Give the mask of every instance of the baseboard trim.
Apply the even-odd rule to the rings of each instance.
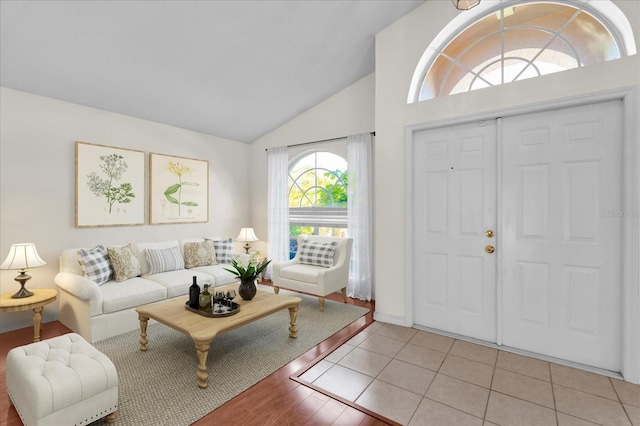
[[[411,327],[413,324],[407,324],[405,316],[396,316],[382,313],[378,312],[374,312],[373,317],[375,321],[396,325],[404,327]]]

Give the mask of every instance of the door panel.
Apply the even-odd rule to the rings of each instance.
[[[514,347],[615,371],[620,371],[621,218],[602,215],[603,210],[621,207],[621,103],[617,101],[507,118],[503,119],[503,184],[502,211],[504,219],[502,240],[503,272],[503,344]]]
[[[495,256],[484,252],[485,245],[495,242],[495,238],[490,240],[485,236],[486,229],[495,229],[496,197],[495,163],[496,159],[496,126],[495,122],[424,131],[415,134],[413,174],[415,193],[414,206],[414,276],[416,280],[414,310],[417,324],[495,342],[496,334],[496,269]]]
[[[501,327],[503,345],[620,372],[621,342],[621,277],[622,217],[603,213],[622,209],[622,108],[620,100],[603,103],[511,117],[502,119],[501,196],[500,213],[502,234],[490,239],[484,234],[487,229],[496,230],[496,124],[467,125],[416,132],[414,138],[413,178],[414,182],[414,312],[416,324],[492,342],[496,342],[496,328]],[[502,320],[497,324],[496,267],[502,271]],[[497,265],[497,256],[483,251],[489,243],[501,253],[501,264]]]

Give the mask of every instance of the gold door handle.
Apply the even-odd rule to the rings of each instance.
[[[490,229],[485,232],[486,237],[491,238],[494,236],[494,231]]]
[[[494,252],[495,250],[494,246],[490,245],[488,245],[485,247],[485,251],[490,254]]]

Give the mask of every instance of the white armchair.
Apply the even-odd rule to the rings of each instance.
[[[325,296],[340,290],[345,302],[347,301],[346,290],[349,274],[349,266],[353,242],[353,238],[345,238],[301,235],[297,237],[298,249],[294,258],[286,262],[274,263],[272,277],[274,289],[276,295],[281,287],[286,289],[314,295],[319,297],[320,311],[324,310]],[[318,266],[326,257],[316,259],[307,257],[301,253],[305,240],[317,246],[333,242],[337,243],[333,257],[331,266]]]

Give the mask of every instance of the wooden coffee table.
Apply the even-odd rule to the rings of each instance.
[[[208,375],[206,363],[211,342],[215,337],[270,315],[281,310],[288,309],[290,315],[289,336],[296,339],[298,330],[296,324],[297,316],[301,299],[297,297],[279,295],[259,290],[256,295],[250,302],[238,298],[233,301],[240,305],[240,311],[232,316],[212,318],[203,316],[185,309],[188,296],[151,304],[139,306],[136,310],[139,316],[141,332],[139,342],[141,351],[147,351],[147,325],[150,318],[191,337],[195,344],[198,359],[197,384],[200,388],[206,388],[208,384]],[[216,287],[215,290],[237,289],[237,283],[225,286]]]

